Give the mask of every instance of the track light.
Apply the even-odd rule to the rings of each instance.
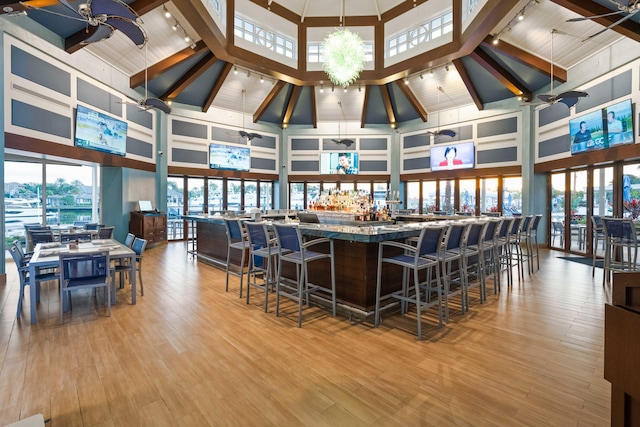
[[[346,93],[347,92],[347,88],[346,85],[343,89],[343,92]]]
[[[497,34],[495,35],[494,36],[492,42],[493,45],[497,45],[499,42],[499,35]]]
[[[445,65],[445,69],[448,73],[450,70],[450,69],[449,65]]]
[[[238,73],[238,71],[237,66],[234,66],[234,74],[237,75]]]
[[[407,85],[409,84],[409,80],[406,76],[404,79],[404,84]]]
[[[334,92],[334,87],[332,84],[331,91],[332,92]]]
[[[362,88],[360,85],[358,88],[358,92],[361,92]]]
[[[163,9],[165,18],[170,19],[172,15],[171,14],[166,8],[163,4]]]
[[[260,78],[260,83],[264,83],[264,76],[261,75]]]
[[[432,68],[429,72],[429,77],[433,78],[434,74],[434,72]]]
[[[323,84],[321,82],[319,92],[322,93],[324,92]]]
[[[524,9],[523,9],[518,16],[518,18],[516,18],[520,21],[522,21],[524,18]]]
[[[174,23],[171,28],[175,31],[177,31],[178,27],[179,27],[177,22],[174,22]]]
[[[190,38],[186,33],[185,31],[184,37],[184,41],[188,43],[192,40]]]
[[[247,78],[250,78],[251,76],[251,71],[249,70],[247,70]]]
[[[424,79],[423,73],[421,71],[420,76],[421,81],[423,79]]]

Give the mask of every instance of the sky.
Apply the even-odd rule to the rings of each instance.
[[[37,163],[9,162],[4,162],[5,183],[17,182],[24,183],[41,182],[41,164]],[[47,165],[47,182],[53,182],[60,178],[64,178],[66,182],[71,182],[77,179],[81,181],[86,185],[91,185],[92,179],[92,168],[88,166],[56,165]]]

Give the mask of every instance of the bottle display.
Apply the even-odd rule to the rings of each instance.
[[[363,190],[346,190],[328,189],[322,191],[317,198],[309,203],[309,211],[321,211],[340,212],[354,214],[357,221],[375,221],[390,220],[389,211],[386,207],[375,206],[372,195],[368,192]]]

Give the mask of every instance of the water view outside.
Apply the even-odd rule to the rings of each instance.
[[[44,226],[73,225],[76,221],[97,222],[99,201],[97,197],[100,182],[94,182],[94,176],[98,177],[97,166],[65,165],[5,161],[4,165],[5,181],[4,195],[5,209],[5,243],[7,247],[15,241],[25,241],[25,224],[39,224]]]

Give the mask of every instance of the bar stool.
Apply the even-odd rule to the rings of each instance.
[[[335,285],[334,241],[326,237],[315,239],[304,242],[298,225],[274,224],[278,247],[278,262],[276,288],[276,316],[279,316],[279,310],[280,296],[284,296],[298,303],[298,327],[302,327],[302,310],[303,304],[309,305],[310,294],[316,294],[323,296],[329,294],[331,302],[333,316],[335,317],[337,312]],[[308,271],[308,264],[317,261],[328,258],[330,262],[331,289],[311,283]],[[284,261],[296,265],[296,280],[294,284],[291,280],[282,280],[282,265]],[[329,243],[329,253],[316,252],[310,249],[315,246],[324,243]]]
[[[405,314],[407,302],[416,305],[417,318],[418,340],[422,340],[422,311],[437,304],[438,309],[438,326],[442,328],[442,281],[440,271],[441,260],[439,256],[448,226],[439,225],[437,226],[426,226],[422,229],[416,246],[404,243],[392,241],[383,241],[379,243],[376,296],[374,319],[375,327],[379,325],[380,321],[381,301],[391,298],[401,301],[401,314]],[[381,288],[383,263],[401,266],[403,270],[402,281],[402,289],[383,296],[381,294]],[[394,248],[403,250],[401,254],[384,256],[385,248]],[[409,288],[409,271],[413,271],[413,278],[414,290],[412,294]],[[426,279],[421,282],[419,278],[419,272],[426,270]],[[437,292],[437,301],[431,301],[431,292]],[[432,272],[435,268],[435,284],[432,279]]]
[[[606,236],[604,230],[604,226],[603,217],[596,215],[591,216],[593,242],[592,247],[592,277],[595,277],[595,269],[597,254],[597,250],[598,242],[602,240],[603,249],[605,249],[606,240]]]
[[[462,258],[464,271],[466,279],[466,287],[465,296],[466,310],[469,311],[469,292],[471,288],[478,287],[479,291],[480,303],[483,304],[485,292],[484,287],[484,280],[482,277],[483,272],[480,266],[480,255],[479,257],[480,239],[488,222],[486,221],[476,221],[469,226],[464,243],[464,249]],[[471,276],[475,276],[475,280],[471,282]]]
[[[519,278],[520,274],[524,280],[524,264],[526,259],[528,272],[531,274],[531,270],[529,266],[530,262],[530,258],[531,252],[529,248],[530,240],[530,235],[529,231],[532,224],[534,218],[533,215],[528,215],[522,220],[522,225],[518,234],[517,242],[518,250],[518,261],[520,268]]]
[[[509,249],[510,245],[510,235],[514,218],[510,217],[504,217],[494,240],[495,248],[494,247],[495,252],[497,271],[501,282],[502,271],[506,271],[507,275],[507,286],[511,288],[513,279],[512,274],[512,263],[511,254]]]
[[[468,224],[464,223],[455,223],[450,225],[445,235],[439,257],[441,261],[442,265],[443,296],[445,305],[445,323],[449,323],[449,296],[460,294],[461,298],[461,313],[465,314],[465,292],[466,280],[463,267],[461,263],[463,252],[464,237],[468,228]],[[458,284],[458,289],[454,291],[451,290],[451,284]],[[454,271],[453,266],[454,262],[458,262],[458,269]],[[457,271],[457,277],[454,275]]]
[[[531,250],[529,258],[530,262],[530,272],[533,273],[534,271],[534,258],[536,259],[537,269],[538,271],[540,267],[539,262],[539,254],[538,231],[539,225],[542,218],[541,214],[535,215],[531,226],[528,231],[527,241],[529,245],[529,249]],[[535,245],[535,254],[533,248],[534,243]]]
[[[518,217],[514,217],[508,239],[508,243],[507,248],[509,253],[511,270],[512,270],[515,261],[515,265],[518,272],[518,278],[520,281],[519,249],[521,249],[519,245],[519,234],[523,220],[523,217],[519,216]],[[510,273],[512,278],[512,271]],[[513,281],[513,277],[511,280]]]
[[[606,239],[605,254],[603,269],[603,285],[610,282],[610,273],[614,271],[628,272],[629,271],[639,271],[637,260],[639,247],[635,227],[631,219],[607,218],[603,218]],[[625,259],[625,251],[627,255]]]
[[[245,253],[249,246],[246,236],[242,229],[242,224],[239,219],[224,219],[227,238],[227,245],[228,247],[226,265],[226,278],[225,291],[228,291],[229,285],[229,274],[233,274],[240,277],[240,284],[239,297],[242,298],[243,286],[243,277],[245,273]],[[239,250],[241,253],[240,272],[231,271],[231,250]]]
[[[264,311],[268,312],[268,297],[270,289],[275,283],[275,276],[272,270],[275,264],[272,264],[272,259],[278,255],[279,249],[276,238],[269,238],[269,234],[267,224],[263,222],[252,222],[248,221],[244,224],[247,231],[247,235],[249,243],[249,256],[247,277],[246,304],[250,304],[250,287],[262,290],[265,294]],[[263,283],[257,283],[257,274],[263,274]],[[256,263],[256,258],[261,259],[262,263]]]
[[[484,282],[483,286],[484,298],[486,301],[486,278],[493,275],[494,287],[494,293],[495,295],[500,288],[500,277],[495,250],[495,242],[502,220],[493,218],[488,221],[482,233],[479,244],[479,261],[482,272],[481,278]]]

